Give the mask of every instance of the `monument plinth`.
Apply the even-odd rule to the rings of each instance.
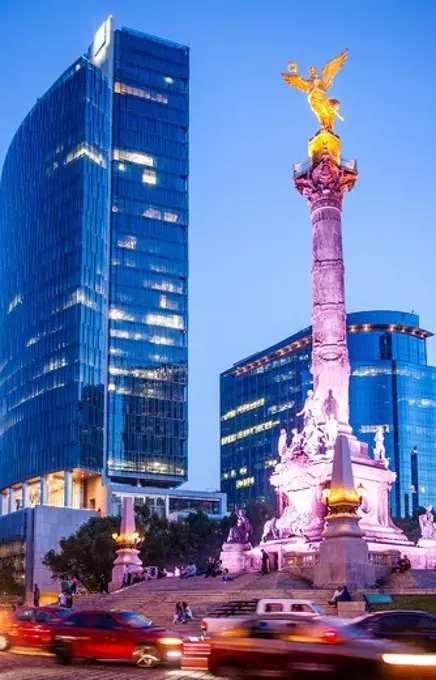
[[[129,569],[132,575],[142,571],[143,567],[142,562],[139,557],[139,551],[137,547],[139,543],[139,535],[136,529],[134,515],[133,497],[124,497],[123,500],[120,534],[114,534],[113,538],[118,546],[116,558],[113,565],[112,576],[112,587],[118,587],[122,584],[124,575]]]
[[[349,439],[344,435],[339,435],[336,440],[331,481],[328,499],[329,509],[323,534],[324,539],[319,548],[319,560],[314,572],[314,581],[317,586],[324,587],[331,587],[341,583],[353,588],[368,587],[375,583],[375,572],[369,561],[368,545],[363,538],[364,533],[359,526],[360,517],[357,512],[362,500],[357,493],[353,473],[349,447]]]

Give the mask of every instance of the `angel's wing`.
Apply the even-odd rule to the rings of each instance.
[[[336,73],[341,69],[345,62],[347,58],[348,54],[348,50],[346,49],[338,56],[330,61],[324,66],[321,77],[327,90],[332,86]]]
[[[281,73],[285,81],[292,86],[304,92],[304,93],[308,93],[310,88],[310,81],[305,79],[297,74],[293,74]]]

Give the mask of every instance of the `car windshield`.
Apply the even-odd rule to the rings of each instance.
[[[132,628],[148,628],[152,626],[152,621],[148,619],[137,614],[128,612],[122,612],[117,615],[123,625]]]
[[[60,618],[63,618],[71,614],[71,609],[58,609],[56,610],[55,611],[55,615]]]

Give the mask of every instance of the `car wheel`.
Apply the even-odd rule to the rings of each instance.
[[[71,650],[66,644],[62,643],[55,644],[54,653],[58,664],[66,665],[70,663],[72,657]]]
[[[7,636],[3,634],[1,634],[0,637],[0,652],[6,652],[9,648],[10,646],[10,642]]]
[[[224,665],[220,666],[209,668],[211,674],[219,677],[223,677],[228,678],[231,680],[242,680],[242,678],[248,679],[246,678],[252,677],[248,671],[245,675],[242,670],[236,666],[232,665]]]
[[[135,662],[138,667],[145,668],[150,668],[158,666],[161,662],[162,658],[160,653],[156,646],[152,645],[139,645],[134,652],[134,656]]]

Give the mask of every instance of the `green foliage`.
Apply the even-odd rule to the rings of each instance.
[[[120,528],[120,521],[118,517],[93,517],[79,528],[75,534],[67,538],[62,538],[59,544],[60,552],[52,550],[43,558],[43,564],[49,567],[54,578],[61,579],[65,576],[74,577],[88,590],[97,590],[101,573],[110,581],[113,561],[115,557],[115,546],[112,537],[112,533],[118,533]]]
[[[436,597],[433,595],[393,595],[392,598],[393,602],[389,604],[371,605],[371,612],[400,609],[417,610],[425,611],[436,615]]]
[[[201,569],[209,556],[218,556],[234,519],[227,517],[219,521],[210,519],[202,512],[191,513],[186,519],[174,521],[151,514],[147,506],[143,505],[136,508],[136,520],[138,532],[141,536],[140,557],[145,566],[161,566],[171,570],[177,565],[185,564],[192,560]],[[115,552],[115,544],[112,538],[112,533],[120,533],[120,520],[116,517],[93,517],[79,528],[75,534],[60,541],[58,553],[53,549],[45,556],[43,563],[50,568],[53,577],[60,580],[64,577],[75,578],[88,590],[97,590],[101,573],[110,581]],[[254,541],[258,543],[264,522],[274,514],[272,508],[264,503],[252,503],[247,509],[247,513],[254,527]]]
[[[272,502],[251,502],[246,509],[247,515],[253,527],[253,534],[251,540],[252,545],[257,545],[260,541],[265,522],[273,517],[275,513],[275,508]]]
[[[411,540],[416,543],[421,536],[419,521],[419,515],[425,513],[424,508],[418,508],[411,517],[401,518],[403,517],[397,517],[393,519],[394,523],[401,529],[403,530],[409,540]],[[433,510],[433,515],[435,518],[435,514]]]
[[[24,595],[24,579],[17,578],[17,566],[14,558],[10,557],[0,559],[0,595],[15,596]]]

